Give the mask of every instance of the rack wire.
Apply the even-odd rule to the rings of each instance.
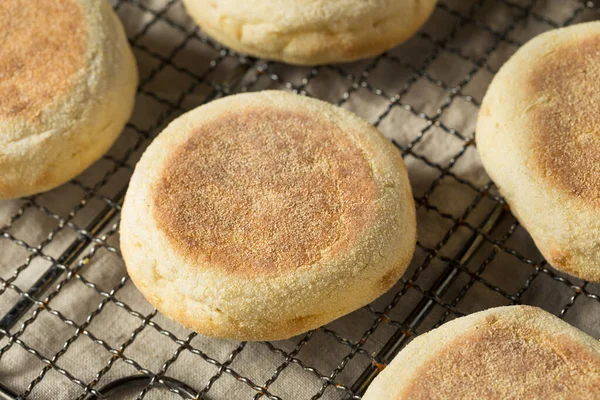
[[[524,42],[541,31],[598,18],[598,8],[590,1],[482,0],[441,0],[428,24],[407,43],[373,59],[344,65],[302,68],[246,57],[220,46],[204,35],[187,17],[179,0],[114,0],[113,6],[123,21],[140,66],[140,81],[135,112],[115,147],[83,175],[51,192],[0,204],[0,398],[77,399],[137,398],[236,399],[359,399],[372,379],[411,339],[451,319],[493,306],[524,303],[538,305],[598,338],[600,334],[600,287],[560,273],[545,262],[478,165],[473,124],[485,88],[501,64]],[[366,117],[388,136],[401,151],[409,169],[418,212],[419,238],[412,266],[393,289],[372,304],[326,326],[285,342],[237,343],[203,338],[164,318],[141,298],[126,274],[117,244],[120,207],[133,167],[146,146],[167,123],[185,111],[222,96],[267,88],[285,90],[330,101]]]

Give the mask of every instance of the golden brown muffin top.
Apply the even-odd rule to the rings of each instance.
[[[84,60],[86,37],[85,17],[79,4],[73,0],[1,0],[0,5],[0,118],[28,115],[32,117],[38,114],[47,103],[69,91],[72,86],[74,74],[81,68]]]
[[[553,185],[595,204],[600,204],[600,36],[594,36],[582,41],[576,39],[559,45],[550,45],[551,49],[536,63],[534,68],[526,71],[528,78],[527,95],[531,100],[530,112],[533,119],[534,143],[531,162],[533,168],[540,169],[543,176]]]
[[[444,350],[436,353],[434,358],[419,367],[414,380],[407,385],[398,398],[423,399],[451,399],[458,398],[481,399],[533,399],[556,398],[561,395],[565,398],[589,398],[600,391],[600,363],[597,356],[589,346],[574,339],[568,333],[553,335],[545,334],[525,324],[509,319],[500,319],[495,316],[488,316],[477,328],[455,338],[445,345]],[[534,320],[537,310],[525,310]]]
[[[197,260],[203,265],[243,274],[275,274],[313,264],[324,258],[335,256],[350,249],[375,217],[377,191],[370,166],[361,149],[334,123],[320,116],[301,111],[284,111],[262,106],[231,112],[203,125],[169,158],[153,191],[153,213],[159,227],[167,235],[175,249],[185,257]]]

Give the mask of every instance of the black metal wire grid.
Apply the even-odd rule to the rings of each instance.
[[[138,375],[127,383],[133,398],[180,398],[359,399],[374,376],[410,339],[451,319],[492,306],[524,303],[538,305],[598,337],[600,329],[577,317],[583,313],[600,316],[600,287],[554,271],[536,252],[531,252],[531,241],[487,180],[477,180],[465,172],[476,159],[473,123],[485,87],[502,62],[530,37],[542,31],[599,17],[594,2],[515,0],[440,1],[429,24],[408,43],[371,60],[346,65],[300,68],[244,57],[211,41],[186,18],[180,0],[115,0],[113,5],[122,19],[140,21],[126,27],[141,68],[136,110],[120,139],[107,155],[80,177],[49,193],[0,204],[0,214],[7,222],[0,227],[0,316],[0,382],[11,387],[1,387],[0,398],[54,398],[72,392],[74,398],[109,398],[123,376]],[[273,87],[331,101],[367,117],[396,143],[410,169],[419,217],[419,240],[412,267],[390,292],[372,304],[336,322],[286,342],[238,343],[205,339],[165,319],[147,304],[134,308],[128,304],[141,303],[122,266],[117,235],[120,206],[133,166],[148,143],[168,122],[189,109],[224,95]],[[172,347],[171,356],[155,360],[152,350],[160,341]],[[106,339],[109,331],[122,331],[120,342]],[[151,34],[158,29],[170,32],[168,39]]]

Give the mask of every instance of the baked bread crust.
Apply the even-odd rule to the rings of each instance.
[[[507,201],[513,213],[530,233],[540,251],[554,268],[587,280],[600,282],[600,126],[597,119],[600,103],[600,22],[590,22],[547,32],[534,38],[515,53],[494,78],[484,98],[477,125],[477,144],[484,167]]]
[[[264,0],[251,2],[236,0],[184,0],[185,7],[194,20],[213,38],[236,51],[263,58],[283,61],[291,64],[308,65],[347,62],[378,55],[408,39],[424,24],[434,9],[436,0]]]
[[[77,175],[105,153],[120,133],[132,110],[137,82],[137,68],[120,22],[107,0],[95,1],[71,0],[56,1],[36,0],[2,0],[0,4],[0,30],[3,40],[0,49],[0,199],[24,196],[48,190],[60,185]]]
[[[494,308],[459,318],[416,338],[406,346],[371,384],[362,400],[441,399],[596,399],[600,390],[600,345],[598,341],[556,317],[538,308],[529,306],[508,306]]]
[[[174,120],[147,149],[136,168],[126,196],[121,223],[121,248],[131,279],[157,309],[174,320],[204,335],[243,340],[274,340],[287,338],[325,324],[368,303],[385,292],[400,278],[412,257],[416,240],[416,221],[414,203],[405,167],[399,152],[370,124],[351,113],[324,102],[276,91],[228,96],[202,106]]]

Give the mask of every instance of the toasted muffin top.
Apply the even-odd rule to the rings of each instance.
[[[153,213],[158,225],[170,238],[172,246],[188,258],[200,260],[203,264],[239,273],[254,274],[276,273],[313,264],[324,257],[331,257],[352,247],[360,233],[374,219],[377,193],[370,165],[363,152],[335,123],[305,110],[289,111],[260,105],[240,112],[234,109],[217,119],[201,125],[170,157],[163,168],[153,194]]]
[[[0,6],[0,118],[35,117],[46,105],[70,90],[75,81],[75,73],[82,68],[85,58],[87,35],[85,20],[80,4],[74,0],[51,1],[43,0],[2,0]]]

